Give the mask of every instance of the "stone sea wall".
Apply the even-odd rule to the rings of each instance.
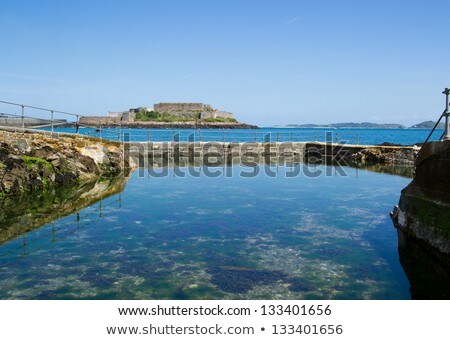
[[[134,157],[147,158],[153,159],[162,157],[174,162],[181,160],[190,164],[196,164],[200,162],[209,163],[211,158],[216,165],[232,163],[237,159],[258,163],[261,161],[266,162],[302,162],[326,164],[333,164],[338,163],[342,166],[348,165],[353,166],[365,165],[364,166],[380,164],[401,167],[403,172],[405,167],[411,169],[414,161],[414,154],[418,149],[414,147],[372,146],[345,145],[328,143],[312,142],[249,142],[245,143],[229,142],[130,142],[125,145],[126,150]]]
[[[450,254],[450,141],[444,141],[442,142],[431,142],[424,145],[415,162],[415,175],[412,182],[408,186],[402,190],[399,204],[394,209],[392,216],[395,226],[400,229],[407,235],[413,236],[427,245],[443,253]]]
[[[119,143],[100,141],[102,140],[73,135],[47,134],[30,131],[18,132],[0,130],[0,198],[6,195],[37,191],[44,191],[54,186],[97,179],[103,177],[111,177],[123,175],[126,170],[134,165],[129,163],[127,159],[123,159],[123,152]]]

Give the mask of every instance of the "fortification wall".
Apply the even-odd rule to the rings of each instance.
[[[123,112],[122,117],[122,121],[127,122],[134,122],[135,120],[136,113],[131,111],[126,111],[128,112]]]
[[[212,118],[234,118],[232,113],[224,111],[207,111],[201,113],[201,119]]]
[[[205,104],[201,103],[159,103],[154,105],[154,111],[160,112],[169,111],[201,111],[205,110]]]

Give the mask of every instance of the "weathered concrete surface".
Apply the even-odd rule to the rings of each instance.
[[[408,186],[402,190],[399,205],[395,207],[392,214],[394,225],[408,235],[413,236],[443,253],[450,254],[450,141],[445,141],[441,142],[431,142],[424,145],[415,163],[416,167],[415,175],[412,182]]]
[[[38,133],[34,131],[17,132],[0,130],[0,196],[11,194],[18,194],[33,191],[44,191],[54,185],[60,185],[85,180],[91,180],[103,177],[109,177],[121,175],[123,168],[130,168],[129,160],[124,158],[121,144],[73,135],[65,135]]]

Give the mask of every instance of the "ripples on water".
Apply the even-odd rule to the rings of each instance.
[[[304,176],[284,178],[285,168],[279,166],[277,178],[266,177],[262,172],[255,178],[226,177],[174,178],[172,169],[166,178],[139,178],[139,171],[134,172],[120,195],[109,189],[110,198],[95,198],[91,205],[67,216],[54,217],[54,221],[0,245],[0,297],[6,299],[258,299],[409,299],[409,284],[399,262],[396,232],[387,214],[398,201],[400,190],[409,182],[408,178],[362,170],[346,168],[347,176],[308,178]]]

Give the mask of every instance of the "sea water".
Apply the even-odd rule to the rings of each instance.
[[[249,129],[151,129],[123,128],[90,128],[82,127],[77,131],[81,134],[112,140],[147,141],[191,141],[241,142],[288,141],[301,142],[308,141],[335,142],[351,144],[372,145],[387,143],[406,145],[412,145],[424,142],[430,131],[426,129],[391,129],[347,128],[334,129],[326,128],[271,128]],[[437,140],[442,136],[443,130],[437,129],[429,140]],[[55,128],[55,132],[75,132],[75,128]]]
[[[399,262],[397,234],[388,214],[398,201],[400,191],[411,178],[347,167],[342,168],[344,172],[320,166],[321,176],[312,177],[301,173],[294,177],[285,176],[291,169],[281,166],[269,169],[264,164],[252,169],[254,176],[242,176],[248,169],[237,165],[230,168],[217,168],[219,175],[213,178],[201,173],[196,177],[186,171],[185,178],[169,168],[165,177],[150,177],[145,168],[133,173],[121,192],[64,217],[54,216],[53,221],[0,244],[0,298],[6,299],[410,299],[408,281]]]

